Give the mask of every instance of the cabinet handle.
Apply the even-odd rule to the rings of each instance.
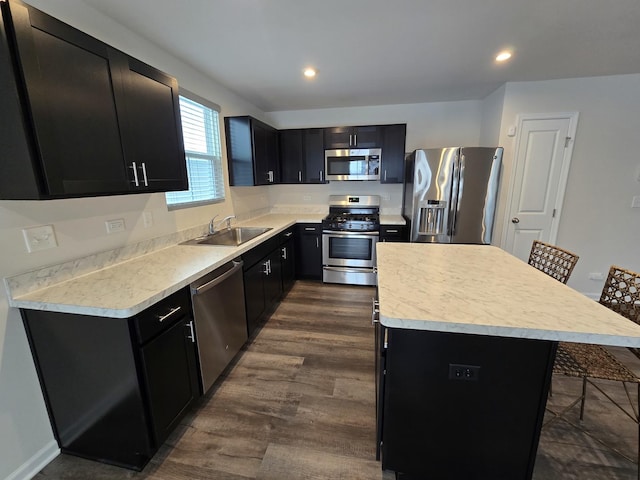
[[[301,171],[298,171],[298,180],[301,184],[302,180],[302,176]]]
[[[181,310],[181,307],[179,306],[174,308],[173,308],[166,314],[162,316],[158,315],[158,317],[157,317],[159,322],[162,322],[173,315],[180,310]]]
[[[273,183],[274,179],[274,175],[273,171],[268,171],[267,174],[267,181],[271,183]]]
[[[305,227],[305,231],[314,231],[317,229],[314,227]]]
[[[287,232],[286,234],[285,232],[285,237],[289,238],[290,237],[293,235],[293,232]]]
[[[190,330],[190,335],[186,336],[193,342],[191,343],[195,343],[195,338],[193,320],[186,324],[186,325]]]
[[[353,146],[357,146],[357,134],[354,134],[353,137],[354,137]]]
[[[263,272],[266,276],[268,276],[270,272],[269,267],[269,261],[265,262],[264,261],[263,267],[264,265],[265,269]]]
[[[396,229],[388,229],[387,228],[386,233],[398,233],[398,230]]]
[[[352,146],[353,144],[352,137],[354,136],[350,134],[349,141],[349,146]]]
[[[384,175],[384,180],[386,183],[387,179],[387,171],[385,168]]]
[[[316,248],[319,248],[319,239],[320,238],[316,237]]]
[[[135,186],[139,186],[139,181],[138,177],[137,170],[136,162],[132,162],[132,166],[129,168],[132,168],[134,176],[134,180]]]
[[[281,249],[282,253],[282,258],[283,260],[287,260],[287,251],[286,247],[282,247]]]
[[[372,325],[376,324],[374,323],[379,323],[379,315],[380,311],[379,306],[379,301],[378,301],[374,298],[372,298]]]
[[[319,175],[321,184],[323,181],[323,170],[319,170]]]
[[[142,166],[144,185],[147,186],[148,186],[148,182],[146,169],[145,162],[142,162]]]

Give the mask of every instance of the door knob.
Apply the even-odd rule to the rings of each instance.
[[[520,222],[519,218],[517,217],[512,218],[512,223],[516,224]]]

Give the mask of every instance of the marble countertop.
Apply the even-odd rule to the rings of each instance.
[[[237,224],[241,226],[272,227],[270,231],[237,247],[201,245],[174,245],[80,276],[35,291],[9,298],[10,307],[91,315],[104,317],[127,318],[136,314],[266,240],[276,235],[297,222],[312,223],[320,222],[324,216],[320,214],[270,214]]]
[[[377,247],[378,286],[380,309],[380,322],[387,327],[459,333],[640,347],[640,326],[548,276],[502,250],[493,246],[404,243],[381,243]]]
[[[406,221],[402,215],[397,215],[381,214],[380,217],[380,224],[383,225],[406,225]]]

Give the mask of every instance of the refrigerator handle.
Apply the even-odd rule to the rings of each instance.
[[[464,165],[465,159],[464,154],[461,154],[456,157],[453,168],[453,176],[451,200],[450,213],[449,230],[448,235],[453,237],[456,233],[457,221],[457,217],[459,202],[462,196]]]

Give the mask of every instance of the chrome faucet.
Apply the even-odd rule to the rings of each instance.
[[[211,220],[209,223],[209,234],[211,235],[217,232],[218,227],[223,223],[226,222],[226,227],[227,229],[231,229],[231,219],[236,219],[235,215],[230,215],[226,217],[220,221],[216,223],[214,223],[215,219],[219,216],[215,215]]]

